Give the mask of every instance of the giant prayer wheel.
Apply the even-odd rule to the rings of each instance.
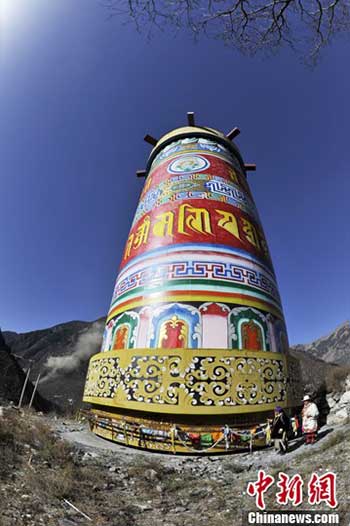
[[[89,416],[92,429],[96,434],[130,446],[174,452],[210,452],[231,451],[250,443],[261,445],[266,442],[268,419],[277,405],[287,409],[299,404],[298,364],[288,355],[288,337],[275,275],[263,229],[247,180],[247,168],[238,149],[230,139],[240,132],[236,129],[227,136],[214,129],[198,126],[194,125],[175,129],[155,142],[145,173],[145,182],[122,257],[105,329],[101,351],[90,359],[83,401],[90,404]]]

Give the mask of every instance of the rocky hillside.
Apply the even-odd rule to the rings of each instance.
[[[292,348],[290,351],[291,355],[298,359],[301,365],[300,370],[305,393],[319,396],[324,397],[325,393],[333,390],[334,384],[344,381],[349,370],[342,372],[342,367],[336,364],[328,363],[305,352],[296,350]]]
[[[16,406],[20,399],[22,388],[25,380],[26,374],[19,365],[16,359],[11,352],[10,347],[6,344],[0,329],[0,403],[13,402]],[[34,397],[33,402],[33,407],[42,411],[53,409],[53,405],[46,400],[37,392]],[[26,388],[23,399],[23,403],[27,405],[29,404],[33,391],[33,384],[29,382]]]
[[[299,344],[291,348],[298,353],[305,353],[309,356],[319,359],[322,359],[323,361],[340,365],[350,365],[350,322],[346,321],[329,334],[320,338],[309,344]]]
[[[13,332],[3,332],[6,342],[21,366],[25,368],[31,367],[31,374],[30,378],[34,381],[38,374],[41,373],[40,391],[44,396],[62,407],[76,406],[80,404],[89,357],[98,351],[101,343],[104,324],[104,319],[102,318],[94,322],[73,321],[55,326],[47,329],[20,334]]]

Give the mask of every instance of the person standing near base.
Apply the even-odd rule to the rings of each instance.
[[[312,401],[309,395],[305,395],[303,399],[302,420],[302,430],[305,437],[305,444],[314,444],[316,440],[318,425],[318,421],[319,411],[316,404]]]
[[[271,430],[271,437],[274,441],[274,445],[275,449],[281,454],[285,454],[288,449],[288,434],[290,427],[290,423],[289,418],[280,406],[277,406],[274,411],[274,419],[272,423]]]

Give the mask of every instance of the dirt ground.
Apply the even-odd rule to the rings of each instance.
[[[256,510],[255,499],[247,494],[247,484],[257,480],[258,471],[262,469],[277,480],[280,471],[292,476],[299,473],[304,482],[304,500],[298,509],[312,509],[307,500],[307,484],[313,472],[321,476],[330,471],[337,473],[337,495],[339,504],[337,508],[344,522],[348,526],[350,505],[349,476],[350,458],[349,425],[322,428],[318,443],[307,447],[301,438],[291,443],[290,453],[279,457],[271,448],[252,452],[243,452],[227,456],[207,457],[179,456],[143,452],[111,443],[90,433],[86,425],[74,421],[25,413],[21,415],[11,415],[2,419],[0,439],[8,457],[2,459],[1,486],[2,498],[0,502],[0,526],[31,526],[44,524],[48,526],[71,526],[83,524],[122,526],[205,526],[212,523],[218,526],[236,526],[246,524],[243,518],[244,510]],[[267,510],[279,509],[294,510],[291,503],[283,506],[276,503],[276,484],[267,491],[265,498]],[[319,510],[330,510],[329,506],[324,502],[312,508]]]

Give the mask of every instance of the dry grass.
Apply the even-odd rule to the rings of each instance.
[[[19,413],[14,410],[10,410],[0,421],[0,475],[7,476],[10,467],[10,471],[22,464],[25,458],[33,458],[34,462],[36,457],[40,455],[40,461],[50,464],[64,463],[69,461],[71,450],[65,442],[57,439],[49,427],[38,418],[34,418],[31,412],[23,412]]]
[[[0,480],[6,480],[10,474],[17,464],[18,462],[18,453],[13,433],[10,432],[0,426]]]
[[[15,517],[6,522],[6,517],[0,524],[21,525],[27,524],[26,520],[18,519],[18,510],[26,510],[30,515],[38,517],[43,515],[46,524],[51,526],[51,522],[46,520],[48,510],[56,509],[59,517],[65,517],[65,509],[62,502],[65,497],[83,509],[94,511],[95,524],[105,524],[97,510],[91,507],[103,499],[99,496],[108,481],[108,476],[95,466],[85,466],[78,462],[75,452],[68,444],[57,437],[43,420],[29,412],[18,412],[11,410],[6,413],[4,417],[0,418],[0,480],[7,488],[10,499],[5,501],[0,499],[0,516],[11,507]],[[26,497],[23,501],[22,494]],[[57,521],[52,523],[57,525]]]
[[[26,483],[29,488],[35,488],[40,494],[45,493],[48,497],[60,499],[67,498],[71,498],[77,495],[78,482],[76,470],[74,468],[70,463],[64,466],[54,470],[47,470],[43,478],[42,473],[33,470],[26,473],[25,479]]]

